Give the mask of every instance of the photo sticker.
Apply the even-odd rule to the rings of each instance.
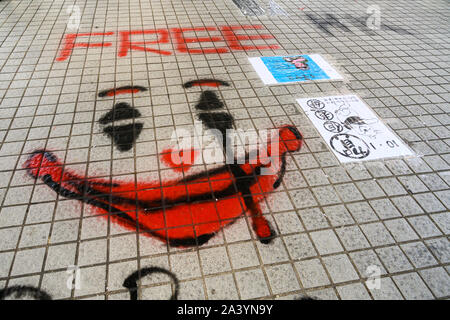
[[[299,55],[285,56],[263,57],[249,58],[250,62],[260,77],[264,84],[269,85],[285,83],[324,80],[343,80],[343,78],[333,67],[318,54],[313,54],[311,55]]]

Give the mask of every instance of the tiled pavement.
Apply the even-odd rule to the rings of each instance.
[[[449,25],[450,8],[447,1],[309,1],[275,0],[287,15],[244,16],[232,0],[27,1],[1,0],[0,8],[0,288],[24,284],[42,289],[54,298],[130,299],[123,280],[138,269],[155,266],[171,271],[179,280],[179,299],[292,299],[307,295],[323,299],[440,299],[450,297],[449,261],[450,206]],[[236,128],[274,128],[284,124],[294,124],[305,136],[302,150],[288,155],[287,171],[281,186],[261,204],[278,235],[270,244],[262,244],[255,237],[249,221],[243,217],[201,246],[178,248],[96,216],[91,205],[59,196],[47,186],[27,174],[23,164],[35,149],[52,150],[68,169],[93,177],[103,177],[121,181],[167,178],[177,175],[159,160],[158,154],[167,147],[174,128],[193,125],[196,115],[195,106],[201,88],[183,88],[182,83],[200,78],[214,78],[229,82],[230,86],[215,89],[234,118]],[[338,162],[296,102],[295,98],[355,92],[417,153],[414,157],[344,165]],[[118,31],[219,26],[262,25],[262,30],[241,30],[241,34],[271,34],[273,38],[243,42],[249,45],[279,45],[278,49],[233,51],[217,54],[197,54],[179,51],[172,37],[158,49],[169,51],[170,55],[133,50],[120,57]],[[294,54],[319,52],[332,62],[346,77],[346,81],[264,86],[246,57]],[[150,88],[126,98],[141,113],[142,132],[131,150],[119,152],[97,121],[112,108],[114,97],[97,98],[98,91],[132,84]],[[168,276],[157,273],[141,278],[141,299],[168,299],[175,288]],[[64,34],[75,33],[115,33],[91,37],[91,43],[110,42],[110,46],[86,48],[76,47],[61,61]],[[371,31],[356,20],[365,21],[366,9],[375,3],[381,10],[381,30]],[[223,42],[189,43],[190,49],[224,47]],[[66,286],[72,274],[80,276],[73,286]],[[319,19],[334,21],[334,25],[319,25]],[[78,266],[76,272],[66,271],[70,265]],[[77,29],[77,7],[82,18]],[[341,28],[331,14],[348,28]],[[260,4],[266,8],[269,1],[261,0]],[[205,37],[206,33],[200,30],[196,36]]]

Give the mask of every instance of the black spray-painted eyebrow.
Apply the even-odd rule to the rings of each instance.
[[[123,86],[121,87],[104,90],[98,93],[98,97],[113,96],[120,94],[131,93],[135,93],[140,92],[147,91],[147,88],[140,86]]]
[[[190,88],[194,86],[203,86],[218,87],[222,85],[225,86],[230,86],[229,83],[226,82],[221,80],[211,79],[198,79],[200,80],[195,80],[184,83],[183,86],[185,88]]]

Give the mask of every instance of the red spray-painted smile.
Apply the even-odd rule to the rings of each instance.
[[[41,179],[46,185],[63,197],[79,200],[93,206],[97,212],[128,228],[150,234],[175,246],[185,246],[200,245],[206,242],[220,230],[234,221],[245,212],[251,219],[253,229],[261,242],[268,244],[275,234],[268,222],[261,213],[259,202],[281,184],[285,169],[287,151],[298,151],[302,144],[302,137],[296,128],[291,126],[284,126],[279,129],[279,139],[278,150],[271,150],[271,145],[266,146],[268,155],[279,157],[280,165],[277,172],[269,175],[261,175],[261,167],[270,167],[270,164],[264,166],[259,156],[255,164],[230,164],[178,180],[159,182],[110,182],[105,179],[93,179],[80,176],[66,169],[51,152],[43,150],[35,151],[24,165],[31,176]]]

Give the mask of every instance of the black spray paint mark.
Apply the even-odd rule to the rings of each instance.
[[[113,95],[124,93],[133,93],[147,91],[147,88],[140,86],[123,86],[121,87],[104,90],[98,93],[98,97],[115,96]]]
[[[207,86],[218,87],[222,85],[225,86],[231,86],[225,81],[213,79],[198,79],[200,80],[195,80],[187,82],[182,86],[185,88],[190,88],[194,86]]]
[[[326,18],[324,19],[317,15],[306,13],[307,18],[311,21],[315,23],[321,30],[332,36],[334,36],[334,35],[328,28],[332,26],[336,28],[338,28],[346,32],[350,32],[351,31],[347,26],[342,23],[332,14],[326,14]]]
[[[265,14],[265,10],[256,2],[253,0],[233,0],[234,4],[239,8],[244,15],[249,16],[260,16]]]
[[[132,107],[127,103],[126,102],[122,102],[114,105],[113,109],[100,118],[99,123],[102,124],[107,124],[116,121],[129,119],[133,119],[141,116],[140,112],[136,109]]]
[[[112,125],[104,128],[103,132],[110,137],[120,152],[123,152],[132,149],[133,145],[139,136],[143,128],[143,124],[138,122],[137,123],[132,123],[121,125]],[[140,112],[129,104],[125,102],[121,102],[114,105],[111,111],[108,112],[99,119],[100,124],[104,125],[122,120],[133,120],[141,116]],[[147,91],[147,88],[140,86],[123,86],[120,87],[104,90],[98,94],[99,97],[114,96],[124,94],[131,94],[143,91]]]
[[[227,134],[227,130],[233,128],[234,118],[229,113],[223,112],[212,112],[210,113],[204,112],[199,114],[199,119],[204,123],[207,128],[211,129],[215,129],[220,131],[220,135],[215,134],[217,139],[222,142],[223,152],[224,150],[226,159],[233,159],[234,155],[232,149],[226,147],[232,145],[231,138]]]
[[[326,33],[331,36],[336,36],[330,31],[329,27],[333,27],[342,31],[347,32],[353,32],[334,15],[329,13],[325,15],[325,18],[323,18],[319,15],[309,13],[305,13],[306,17],[312,22],[316,24],[320,29]],[[345,16],[345,20],[350,20],[350,23],[366,33],[373,34],[373,31],[366,26],[367,18],[353,17],[347,14]],[[399,34],[413,35],[413,33],[400,27],[392,26],[382,23],[379,30],[387,29],[395,32]]]
[[[139,123],[134,123],[126,125],[114,126],[109,126],[104,128],[103,132],[111,138],[118,149],[118,150],[123,152],[132,149],[134,143],[139,136],[143,128],[143,124],[138,122]]]
[[[214,110],[224,108],[224,103],[220,100],[215,92],[208,90],[202,92],[200,99],[195,108],[206,112],[202,112],[198,115],[200,122],[201,120],[208,129],[216,129],[220,131],[225,138],[227,128],[232,130],[234,119],[231,114],[224,112],[208,112]],[[190,81],[183,85],[184,88],[190,88],[194,86],[207,86],[218,87],[221,85],[229,86],[228,82],[214,79],[202,79],[198,80]]]
[[[0,300],[6,300],[7,298],[12,299],[18,299],[23,298],[29,300],[33,299],[38,300],[52,300],[50,295],[44,291],[30,286],[14,286],[7,288],[0,290]]]
[[[232,129],[234,120],[232,116],[228,113],[224,112],[221,112],[209,113],[204,112],[199,114],[199,118],[205,125],[207,127],[210,129],[218,129],[223,134],[225,134],[227,129]]]
[[[302,297],[295,298],[295,300],[308,301],[320,300],[318,298],[309,296],[300,296]]]
[[[132,149],[133,145],[139,136],[143,128],[143,123],[138,122],[122,125],[113,125],[105,127],[102,131],[112,139],[119,151],[123,152]],[[103,125],[117,121],[139,118],[141,115],[139,111],[125,102],[121,102],[114,105],[113,109],[99,119],[99,123]]]
[[[179,282],[176,276],[171,272],[165,269],[158,267],[147,267],[136,271],[125,279],[123,286],[129,290],[130,294],[130,300],[138,300],[138,291],[137,282],[142,278],[153,273],[162,273],[168,275],[172,280],[175,286],[175,290],[170,299],[171,300],[177,300],[179,289]]]
[[[198,103],[195,107],[200,110],[210,110],[219,109],[223,107],[224,105],[222,101],[220,101],[215,92],[208,90],[202,92],[200,99]]]
[[[200,103],[204,102],[200,109],[197,104],[197,109],[207,110],[207,112],[201,112],[198,116],[205,126],[210,129],[215,129],[220,131],[220,137],[216,137],[222,141],[222,146],[226,159],[233,159],[233,153],[232,149],[226,147],[232,145],[231,140],[226,131],[233,128],[234,119],[232,115],[226,112],[208,112],[215,109],[221,108],[225,105],[220,101],[220,107],[215,99],[218,99],[214,93],[214,99],[206,99],[204,93],[201,98]],[[242,195],[247,209],[251,212],[251,216],[257,217],[253,220],[254,226],[253,224],[254,231],[258,229],[255,222],[261,214],[258,204],[253,198],[250,188],[255,182],[255,176],[253,175],[248,176],[244,170],[236,163],[228,164],[227,166],[237,181],[236,186],[239,191]],[[265,237],[258,237],[261,243],[266,244],[270,243],[275,236],[276,238],[276,233],[268,221],[266,222],[269,229],[269,235]],[[282,167],[280,173],[280,178],[274,183],[273,187],[278,188],[284,175],[286,158],[283,154],[282,161]],[[212,97],[213,95],[207,93],[206,97]],[[259,169],[257,174],[259,175]],[[297,134],[301,137],[299,133]]]

